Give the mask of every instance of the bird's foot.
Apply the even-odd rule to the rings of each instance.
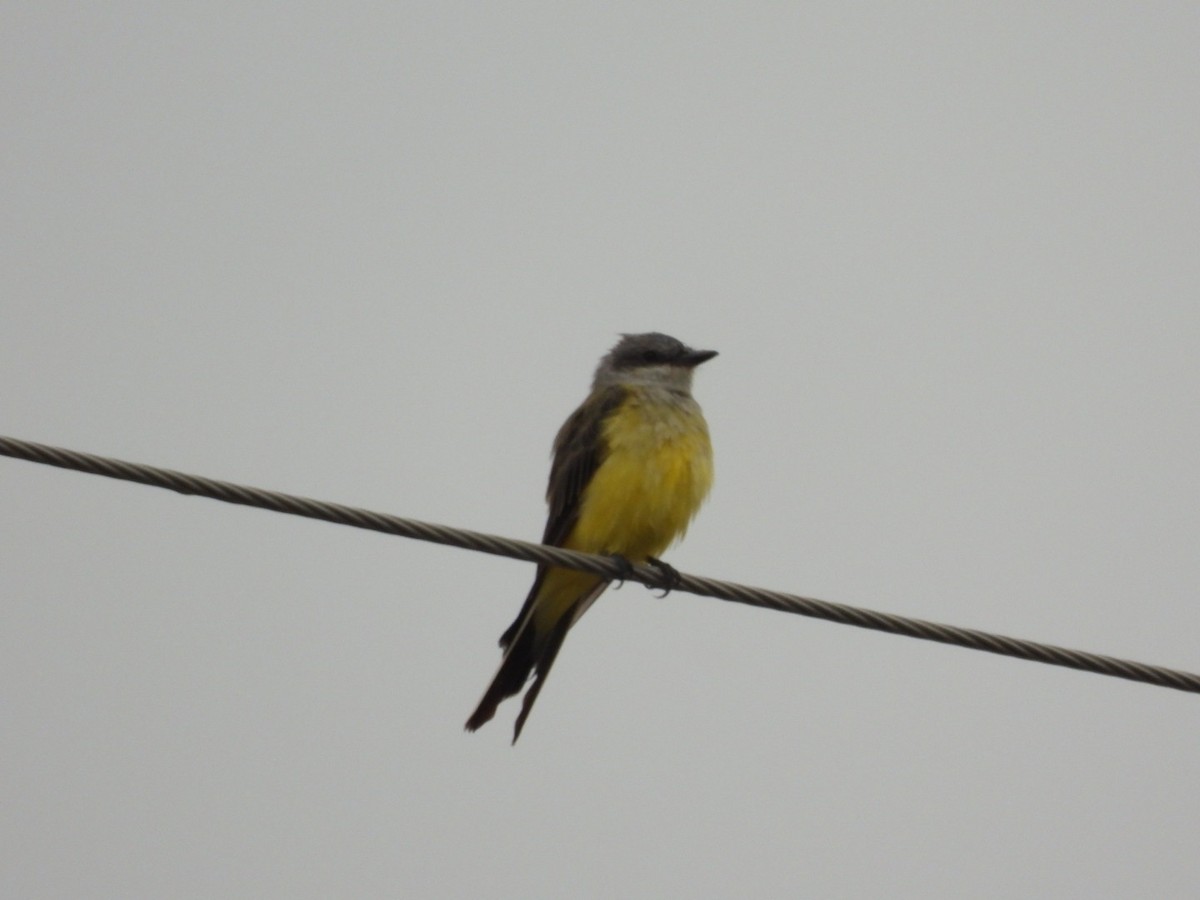
[[[663,577],[664,583],[660,597],[665,597],[682,583],[682,575],[671,565],[655,557],[647,557],[647,563],[651,566],[659,571]]]
[[[616,564],[618,571],[616,588],[620,588],[625,582],[634,573],[634,567],[631,561],[625,556],[618,554],[607,554],[608,558]]]

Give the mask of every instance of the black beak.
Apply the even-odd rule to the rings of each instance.
[[[714,350],[689,350],[679,360],[680,364],[689,368],[693,368],[717,356],[718,352]]]

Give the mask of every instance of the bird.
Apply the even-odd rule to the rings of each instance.
[[[695,350],[669,335],[653,333],[625,334],[598,363],[589,395],[562,425],[555,438],[546,498],[549,510],[542,543],[616,558],[626,569],[639,562],[658,566],[671,582],[679,575],[658,557],[683,534],[709,493],[713,479],[712,450],[706,420],[691,391],[694,368],[718,355],[714,350]],[[513,729],[515,745],[569,630],[612,582],[611,577],[539,564],[531,589],[515,620],[499,639],[503,654],[497,673],[464,727],[473,732],[492,719],[502,701],[521,692],[532,676]]]

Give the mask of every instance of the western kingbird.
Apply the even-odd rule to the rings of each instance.
[[[591,393],[560,429],[555,440],[547,496],[549,514],[543,538],[545,544],[622,558],[630,563],[650,562],[672,571],[656,558],[683,534],[708,493],[713,479],[712,453],[706,421],[691,394],[693,368],[717,355],[716,351],[691,349],[676,339],[660,333],[625,335],[601,360],[595,372]],[[490,720],[503,700],[520,692],[532,674],[534,678],[515,723],[513,742],[518,738],[567,633],[612,581],[604,576],[541,565],[521,611],[499,640],[504,654],[499,670],[465,727],[472,732]]]

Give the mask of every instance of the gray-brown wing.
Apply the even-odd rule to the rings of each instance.
[[[625,399],[625,389],[614,386],[592,395],[566,420],[557,435],[554,444],[554,453],[547,493],[549,512],[542,543],[560,547],[570,534],[578,518],[582,495],[596,470],[603,461],[605,451],[601,433],[604,419]],[[539,565],[534,582],[518,615],[500,639],[500,645],[507,649],[517,637],[545,578],[547,567]]]
[[[601,433],[604,420],[625,399],[626,391],[622,387],[614,386],[592,395],[566,420],[555,439],[553,460],[547,491],[549,514],[542,543],[559,546],[567,539],[578,518],[583,493],[603,459],[605,450]]]

